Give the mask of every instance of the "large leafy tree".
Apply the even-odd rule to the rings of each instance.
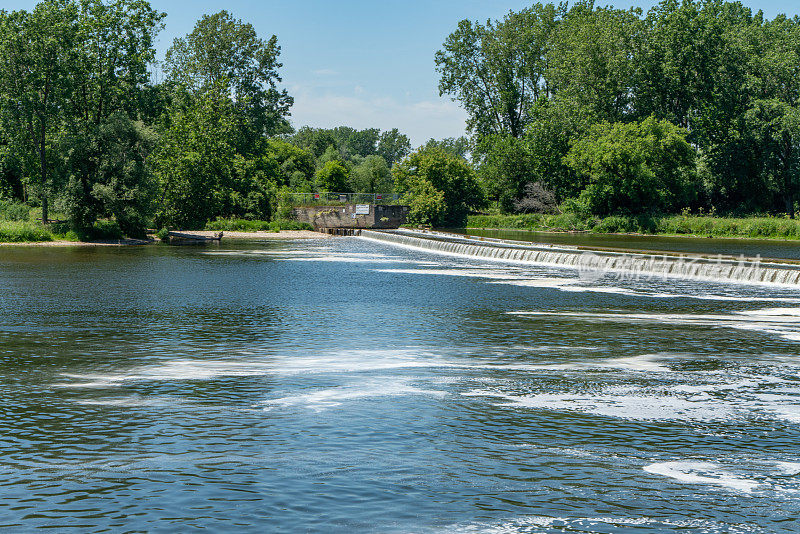
[[[788,214],[794,219],[796,197],[800,183],[800,74],[797,69],[800,64],[800,19],[790,19],[781,16],[754,29],[757,35],[754,41],[758,44],[758,53],[749,54],[753,74],[749,85],[754,98],[746,114],[746,123],[761,148],[761,172],[764,178],[772,183]]]
[[[376,155],[372,155],[365,158],[353,167],[350,176],[351,189],[355,192],[375,194],[376,193],[391,193],[394,188],[393,179],[389,168],[386,162],[382,157]]]
[[[64,147],[67,174],[66,195],[66,209],[75,227],[80,230],[90,228],[98,217],[113,217],[127,236],[144,237],[156,190],[155,183],[148,159],[157,142],[157,134],[140,121],[133,121],[124,112],[118,112],[103,121],[89,136],[78,132],[65,138]]]
[[[442,224],[456,226],[462,225],[470,210],[484,206],[484,197],[472,166],[465,160],[437,147],[418,149],[393,168],[396,192],[403,196],[403,201],[418,206],[426,211],[433,210],[438,214],[436,220],[429,221],[430,224]],[[441,210],[432,208],[440,205],[439,196],[444,202]],[[422,194],[425,198],[418,198]]]
[[[151,203],[144,196],[152,191],[152,178],[146,160],[155,143],[154,133],[143,124],[135,122],[142,116],[140,109],[148,98],[149,80],[148,66],[155,60],[154,41],[165,15],[154,10],[147,1],[139,0],[117,0],[110,2],[95,0],[81,0],[78,4],[78,33],[75,61],[70,71],[71,89],[65,120],[68,133],[63,151],[68,180],[65,197],[67,211],[74,226],[80,229],[90,227],[97,217],[114,215],[124,232],[142,236]],[[128,205],[123,211],[120,207],[120,200],[128,198]],[[121,161],[119,157],[128,157],[128,161]]]
[[[595,9],[592,1],[575,3],[552,34],[547,63],[547,73],[557,98],[564,100],[569,99],[595,116],[597,120],[614,122],[624,120],[631,115],[632,93],[634,82],[634,64],[632,60],[642,35],[643,26],[637,10],[622,10],[605,7]]]
[[[546,97],[552,92],[547,76],[548,67],[547,53],[551,36],[564,10],[551,4],[537,4],[528,9],[510,13],[501,21],[490,21],[485,24],[462,19],[455,31],[446,39],[442,49],[436,55],[437,69],[441,76],[439,86],[440,94],[447,94],[460,103],[468,113],[468,126],[471,132],[479,136],[503,134],[519,137],[523,133],[529,108],[540,98]]]
[[[627,123],[598,123],[591,128],[586,136],[576,141],[566,158],[566,163],[576,172],[585,177],[588,185],[580,196],[589,212],[599,215],[622,213],[633,214],[645,212],[657,212],[687,206],[695,189],[695,150],[686,140],[686,131],[668,122],[650,117],[641,122]]]
[[[382,132],[378,140],[377,150],[377,154],[384,158],[384,159],[390,167],[410,153],[411,149],[411,143],[409,138],[404,134],[400,133],[397,127],[392,129]]]
[[[0,12],[0,107],[7,130],[18,139],[16,147],[23,152],[22,165],[26,174],[35,178],[33,184],[42,206],[42,221],[47,223],[49,215],[49,201],[52,190],[52,169],[58,157],[55,150],[73,89],[69,75],[74,69],[76,60],[75,47],[79,37],[78,8],[75,2],[67,0],[44,0],[31,11]]]
[[[279,61],[280,49],[276,35],[266,40],[259,38],[253,26],[240,20],[224,10],[212,15],[205,15],[199,20],[191,33],[184,37],[176,39],[166,55],[166,69],[168,80],[195,95],[220,88],[232,95],[235,112],[241,123],[241,146],[245,147],[260,136],[289,132],[287,117],[293,101],[285,89],[277,88],[281,78],[278,71],[282,65]]]

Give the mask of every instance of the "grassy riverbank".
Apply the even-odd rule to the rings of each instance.
[[[800,240],[800,221],[785,218],[763,217],[736,218],[684,215],[678,215],[654,217],[650,216],[629,217],[621,216],[612,216],[604,218],[583,218],[571,213],[552,215],[533,214],[515,215],[473,215],[468,218],[467,228],[498,229],[511,229],[535,231],[564,232],[619,233],[632,233],[650,235],[675,235],[726,238],[749,238],[795,240]]]
[[[310,224],[286,219],[282,219],[271,221],[236,219],[217,219],[217,220],[206,223],[205,230],[247,232],[270,232],[277,233],[283,231],[313,231],[314,229]]]
[[[12,243],[27,242],[43,242],[54,241],[58,237],[49,229],[40,224],[23,221],[0,221],[0,242],[8,242]]]

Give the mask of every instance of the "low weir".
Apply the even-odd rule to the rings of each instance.
[[[800,265],[788,262],[764,261],[759,258],[691,255],[687,254],[626,252],[602,250],[465,236],[441,232],[404,230],[388,231],[362,230],[360,237],[403,247],[443,254],[513,263],[576,269],[581,277],[598,278],[609,272],[619,277],[662,277],[727,282],[792,286],[800,286]]]

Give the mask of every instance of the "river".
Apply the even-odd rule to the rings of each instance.
[[[800,288],[654,278],[579,278],[574,270],[442,255],[356,238],[283,242],[231,242],[205,247],[54,248],[0,247],[0,411],[0,530],[187,532],[202,529],[243,532],[736,533],[800,532]]]

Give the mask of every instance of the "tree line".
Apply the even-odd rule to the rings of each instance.
[[[190,34],[175,40],[166,53],[162,81],[154,81],[155,39],[167,15],[157,11],[145,0],[44,0],[29,11],[0,12],[0,200],[22,202],[40,209],[42,222],[62,216],[74,230],[90,230],[98,220],[112,219],[126,235],[142,236],[148,226],[196,228],[217,217],[268,220],[274,216],[280,191],[393,192],[391,166],[411,152],[410,139],[397,130],[338,128],[293,130],[289,120],[293,99],[281,86],[278,38],[260,39],[252,25],[237,19],[225,11],[201,17]]]
[[[662,213],[690,210],[733,214],[782,213],[794,217],[800,174],[800,18],[780,15],[771,20],[739,3],[720,0],[664,0],[648,11],[595,6],[591,0],[571,4],[534,3],[531,7],[485,23],[462,20],[435,57],[441,95],[449,95],[467,111],[473,161],[486,200],[507,213],[532,209],[567,210],[592,215]]]
[[[202,17],[189,34],[175,40],[165,55],[162,80],[154,80],[155,39],[166,18],[145,0],[44,0],[29,11],[0,12],[0,203],[8,199],[40,208],[42,221],[63,217],[76,231],[90,229],[100,220],[111,220],[130,236],[143,236],[147,227],[197,228],[216,218],[274,219],[285,192],[333,192],[398,193],[410,208],[411,223],[457,226],[474,210],[502,212],[568,212],[585,216],[656,214],[690,210],[726,214],[782,213],[794,216],[800,179],[800,18],[781,15],[770,20],[737,2],[718,0],[664,0],[649,11],[600,7],[587,0],[572,4],[536,4],[492,22],[460,21],[435,56],[440,92],[453,98],[466,110],[468,137],[432,140],[413,151],[409,138],[397,130],[291,127],[292,97],[280,85],[280,47],[276,37],[260,38],[253,26],[224,11]]]

